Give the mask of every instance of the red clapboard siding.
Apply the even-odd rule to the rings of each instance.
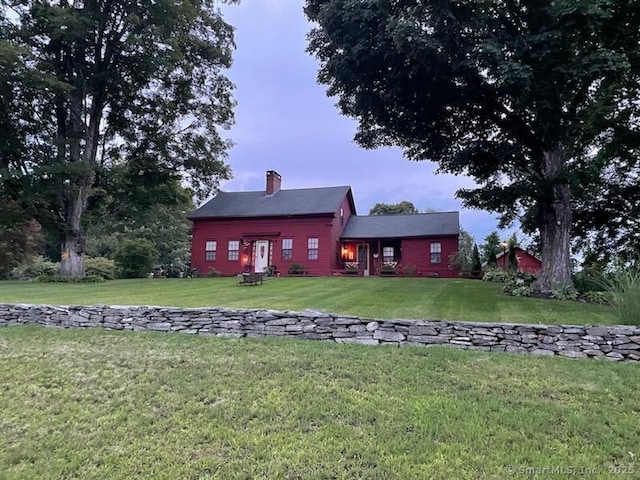
[[[542,262],[537,258],[520,247],[516,246],[515,249],[518,262],[518,270],[525,273],[529,273],[534,275],[538,275],[542,268]],[[506,251],[497,259],[497,263],[500,268],[506,269],[508,265],[508,251]]]
[[[402,254],[401,263],[404,267],[411,266],[416,267],[418,275],[425,276],[452,277],[458,277],[458,270],[449,268],[449,259],[452,254],[458,251],[458,241],[457,237],[452,236],[450,237],[431,237],[404,239],[402,241]],[[440,242],[441,246],[441,262],[436,264],[431,264],[430,243]]]
[[[319,217],[228,219],[194,219],[192,250],[192,268],[197,269],[200,274],[206,274],[212,267],[224,275],[232,275],[244,271],[246,260],[251,261],[251,249],[244,251],[241,245],[240,258],[236,261],[228,261],[228,241],[242,239],[248,242],[259,240],[270,240],[272,244],[272,259],[271,264],[277,267],[278,272],[285,274],[291,263],[298,263],[303,265],[310,275],[329,275],[334,267],[337,254],[337,246],[333,240],[332,226],[336,219],[329,216]],[[318,259],[309,261],[307,246],[309,237],[319,238]],[[292,260],[282,260],[282,238],[289,238],[293,239]],[[205,261],[205,246],[207,241],[217,241],[216,261]]]

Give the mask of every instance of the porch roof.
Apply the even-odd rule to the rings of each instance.
[[[455,235],[459,235],[459,212],[439,212],[433,213],[402,215],[380,215],[360,216],[352,215],[349,219],[341,236],[342,239],[366,239],[399,238]]]

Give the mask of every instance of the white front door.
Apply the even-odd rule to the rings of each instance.
[[[358,257],[359,269],[363,271],[363,276],[369,276],[369,244],[358,244]]]
[[[255,241],[255,262],[254,264],[255,268],[254,272],[264,272],[264,269],[269,266],[269,253],[270,241],[266,240]]]

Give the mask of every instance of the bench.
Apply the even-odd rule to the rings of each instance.
[[[238,276],[238,285],[244,286],[245,285],[257,285],[263,283],[263,274],[259,272],[252,273],[243,273]]]

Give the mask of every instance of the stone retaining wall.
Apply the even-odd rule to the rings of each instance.
[[[240,337],[289,336],[293,338],[334,341],[340,343],[356,343],[369,345],[412,346],[444,344],[466,349],[528,353],[539,355],[557,355],[575,358],[601,358],[616,361],[640,361],[640,327],[626,326],[580,326],[568,325],[552,326],[524,324],[459,322],[412,320],[375,320],[343,315],[335,315],[309,310],[302,312],[263,310],[235,310],[219,308],[186,309],[167,307],[139,306],[64,306],[0,304],[0,327],[12,325],[35,324],[53,327],[97,327],[119,330],[176,332],[189,334]]]

